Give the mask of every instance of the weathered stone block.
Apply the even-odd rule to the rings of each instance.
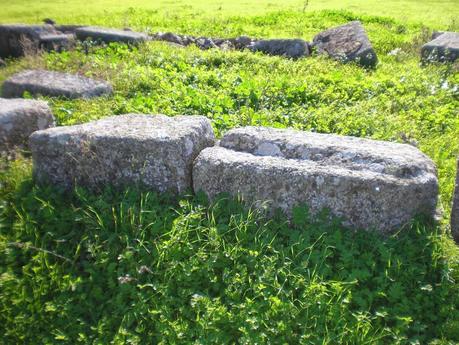
[[[451,213],[451,229],[452,235],[455,241],[459,244],[459,158],[458,156],[457,165],[456,178],[455,185],[455,189],[453,199],[453,203]]]
[[[77,38],[82,41],[89,39],[106,43],[118,42],[130,44],[135,44],[143,42],[149,40],[149,36],[144,33],[135,32],[131,31],[96,27],[83,27],[75,29],[75,33]]]
[[[54,126],[55,122],[51,111],[46,102],[33,100],[15,99],[8,99],[0,98],[0,151],[8,151],[15,148],[26,148],[29,137],[34,131],[41,130]]]
[[[40,36],[43,35],[56,34],[56,30],[51,25],[36,25],[14,24],[6,24],[4,25],[0,25],[0,57],[18,57],[23,56],[26,50],[37,50],[39,47]]]
[[[67,188],[76,184],[96,189],[104,185],[123,186],[142,185],[159,192],[181,193],[191,188],[191,181],[192,162],[202,149],[214,144],[215,138],[209,119],[201,116],[176,116],[128,114],[110,117],[81,125],[61,127],[35,132],[30,138],[30,145],[33,157],[34,176],[39,183],[47,182]]]
[[[269,39],[267,40],[261,40],[253,42],[248,48],[250,50],[255,52],[259,51],[269,55],[273,55],[289,57],[294,59],[310,55],[309,44],[305,41],[301,39]]]
[[[64,50],[70,49],[75,43],[75,39],[74,35],[70,34],[65,34],[60,33],[56,34],[50,34],[40,35],[39,40],[39,48],[48,51],[56,51],[60,52]]]
[[[359,21],[355,21],[333,28],[322,32],[315,36],[313,40],[313,44],[316,48],[319,54],[327,54],[334,59],[344,62],[354,61],[365,67],[374,67],[377,63],[377,56],[362,25]]]
[[[441,61],[439,62],[448,61],[455,61],[459,56],[459,33],[453,32],[443,32],[434,39],[424,45],[421,50],[421,56],[424,61]]]
[[[91,98],[111,94],[113,89],[108,83],[87,78],[82,76],[65,73],[51,71],[37,70],[26,70],[12,76],[4,82],[2,89],[2,96],[6,98],[22,97],[25,91],[33,95],[38,95],[60,97],[64,97],[72,99],[79,98]]]
[[[194,191],[204,191],[212,200],[220,193],[240,194],[248,203],[269,203],[272,209],[279,208],[290,215],[293,208],[299,204],[307,203],[312,215],[327,207],[335,217],[343,217],[345,225],[356,228],[373,229],[383,232],[390,232],[408,222],[417,214],[435,215],[438,187],[435,166],[431,160],[414,147],[408,145],[342,136],[265,128],[247,127],[229,131],[222,139],[219,147],[214,147],[203,150],[194,163],[193,174]]]

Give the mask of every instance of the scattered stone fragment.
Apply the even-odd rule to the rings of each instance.
[[[363,27],[359,21],[355,21],[333,28],[322,32],[315,36],[313,40],[313,44],[316,48],[319,54],[327,54],[334,59],[344,62],[348,62],[353,61],[365,67],[374,67],[377,63],[377,56],[373,48]]]
[[[459,244],[459,158],[458,156],[457,163],[457,168],[456,175],[455,188],[451,213],[451,229],[452,235],[456,243]]]
[[[221,193],[228,193],[234,196],[239,195],[251,205],[267,205],[271,210],[279,208],[291,216],[294,207],[305,203],[313,216],[326,207],[332,215],[343,218],[345,226],[366,229],[374,229],[384,233],[392,231],[407,223],[416,215],[421,213],[432,216],[435,214],[438,189],[435,164],[426,156],[414,147],[408,145],[357,138],[268,128],[247,127],[229,131],[222,139],[219,147],[214,147],[203,150],[194,163],[193,174],[194,191],[205,191],[211,200]]]
[[[51,183],[68,189],[76,184],[93,189],[110,185],[117,187],[140,185],[159,192],[181,193],[191,188],[192,162],[202,149],[214,144],[215,137],[209,120],[202,116],[177,116],[127,114],[107,118],[82,125],[61,127],[35,132],[30,138],[30,146],[32,151],[34,176],[39,183]]]
[[[248,48],[249,46],[255,42],[255,40],[247,36],[240,36],[233,39],[229,39],[232,43],[236,49],[241,50]]]
[[[37,95],[59,97],[64,97],[72,99],[81,98],[91,98],[111,94],[113,89],[108,83],[87,78],[82,76],[59,72],[40,70],[27,70],[14,75],[5,81],[2,88],[2,97],[9,98],[22,97],[25,91],[35,96]]]
[[[200,37],[196,39],[195,43],[197,47],[203,50],[207,50],[213,48],[218,48],[218,47],[211,38],[205,37]]]
[[[270,39],[268,40],[261,40],[254,42],[248,47],[250,50],[255,52],[258,51],[265,53],[265,54],[283,56],[293,58],[298,58],[310,55],[310,51],[309,46],[307,42],[301,39]]]
[[[0,98],[0,152],[8,151],[17,148],[26,148],[30,134],[38,130],[42,130],[54,126],[55,122],[51,111],[46,102],[34,100],[14,99],[8,99]]]
[[[185,35],[181,35],[175,34],[171,32],[168,32],[164,33],[158,33],[152,36],[156,40],[158,40],[165,41],[176,44],[184,46],[187,46],[195,42],[196,39],[194,37]]]
[[[130,44],[137,44],[149,40],[149,36],[147,34],[143,33],[114,29],[105,28],[97,27],[82,27],[75,30],[76,37],[82,41],[89,39],[99,42],[109,43],[114,42],[120,42]]]
[[[0,68],[2,68],[6,67],[6,65],[5,61],[0,58]]]
[[[455,32],[443,32],[434,39],[423,46],[421,50],[421,56],[424,61],[453,62],[459,57],[459,33]]]
[[[55,25],[56,23],[53,19],[49,18],[45,18],[44,20],[43,18],[43,23],[50,25]]]
[[[49,25],[35,25],[13,24],[7,24],[3,25],[0,25],[0,57],[4,58],[7,57],[21,57],[27,52],[36,52],[39,48],[40,42],[40,38],[45,35],[55,34],[57,33],[53,26]]]

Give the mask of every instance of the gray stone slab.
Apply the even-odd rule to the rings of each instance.
[[[421,50],[421,56],[423,60],[428,62],[433,61],[447,62],[446,61],[452,62],[456,60],[459,56],[459,33],[455,32],[443,32],[434,39],[424,45]]]
[[[309,56],[310,52],[309,44],[305,41],[301,39],[269,39],[267,40],[261,40],[253,42],[248,48],[250,50],[255,52],[259,51],[269,55],[273,55],[289,57],[294,59],[302,57]]]
[[[75,36],[71,34],[56,33],[58,34],[44,34],[40,35],[39,40],[39,45],[40,49],[47,51],[55,51],[59,52],[70,49],[75,43]]]
[[[330,210],[332,215],[343,218],[345,225],[355,228],[372,229],[385,233],[393,231],[408,222],[417,214],[435,215],[438,187],[435,166],[431,160],[417,149],[408,145],[342,136],[266,128],[248,127],[229,131],[222,139],[219,147],[214,147],[203,150],[194,163],[193,174],[194,191],[205,191],[212,201],[219,193],[228,193],[233,196],[240,195],[250,204],[258,205],[265,203],[272,209],[280,208],[290,216],[293,208],[299,204],[307,204],[313,215],[325,208]]]
[[[322,32],[315,36],[313,40],[313,44],[316,48],[319,54],[327,54],[334,59],[344,62],[348,62],[353,61],[365,67],[374,67],[377,63],[377,56],[363,27],[359,21],[354,21],[344,25],[333,28]]]
[[[6,24],[4,25],[0,25],[0,57],[4,58],[7,57],[20,57],[24,55],[26,50],[37,50],[39,46],[40,35],[52,34],[56,34],[56,31],[52,25],[36,25],[14,24]]]
[[[75,33],[77,38],[82,41],[88,39],[101,42],[107,43],[118,42],[130,44],[135,44],[139,43],[144,42],[150,39],[148,35],[144,33],[135,32],[126,30],[122,30],[106,28],[98,27],[83,27],[75,29]]]
[[[33,159],[34,175],[38,183],[50,183],[66,188],[72,187],[75,183],[93,189],[109,185],[117,187],[133,186],[138,184],[155,191],[161,192],[182,193],[191,188],[191,180],[192,162],[202,149],[214,144],[215,137],[209,120],[202,116],[176,116],[128,114],[105,118],[94,122],[74,126],[60,127],[36,132],[29,138]]]
[[[112,88],[109,83],[95,80],[78,75],[51,71],[39,70],[27,70],[18,73],[12,76],[4,82],[2,89],[2,96],[6,98],[13,98],[22,97],[25,91],[35,96],[40,95],[44,96],[63,97],[72,99],[81,98],[90,98],[112,94]]]
[[[451,227],[452,235],[455,241],[459,244],[459,158],[458,156],[457,165],[456,175],[455,188],[453,198],[453,203],[451,213]]]
[[[55,126],[55,121],[51,111],[46,102],[34,100],[14,99],[8,99],[0,98],[0,151],[8,151],[18,148],[24,149],[27,147],[29,137],[34,131],[41,130]]]

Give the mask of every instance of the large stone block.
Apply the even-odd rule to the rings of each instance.
[[[144,33],[135,32],[126,30],[122,30],[105,28],[97,27],[82,27],[76,29],[75,32],[77,38],[82,41],[89,39],[100,42],[108,43],[117,42],[125,43],[130,44],[135,44],[140,43],[146,41],[150,39],[148,35]]]
[[[307,42],[301,39],[271,39],[267,40],[260,40],[254,42],[247,48],[255,52],[259,51],[269,55],[273,55],[282,56],[288,57],[296,59],[301,57],[310,56],[310,51],[309,46]]]
[[[33,53],[34,52],[41,48],[48,50],[61,50],[67,48],[71,45],[72,40],[71,36],[62,34],[51,25],[36,25],[14,24],[6,24],[4,25],[0,25],[0,57],[18,57],[22,56],[27,52]]]
[[[455,61],[459,56],[459,33],[453,32],[443,32],[438,35],[431,41],[422,46],[421,52],[421,56],[424,61],[438,61],[442,62],[449,61]]]
[[[313,40],[313,44],[316,48],[319,54],[327,54],[334,59],[344,62],[353,61],[365,67],[374,67],[377,63],[377,56],[362,25],[359,21],[355,21],[333,28],[322,32],[315,36]]]
[[[222,139],[219,147],[214,147],[203,150],[194,163],[193,174],[194,191],[203,191],[213,200],[219,193],[228,193],[234,196],[238,194],[251,204],[268,203],[271,209],[279,208],[290,215],[293,208],[299,204],[307,204],[313,215],[325,208],[329,209],[333,215],[344,219],[344,224],[356,228],[373,229],[383,232],[390,232],[408,222],[417,214],[435,215],[438,187],[435,166],[431,160],[417,149],[408,145],[333,135],[310,133],[292,130],[283,130],[267,128],[247,127],[229,131]]]
[[[63,97],[72,99],[81,98],[92,98],[112,93],[112,88],[108,83],[91,79],[78,75],[51,71],[39,70],[27,70],[18,73],[12,76],[4,82],[2,89],[2,96],[6,98],[22,97],[25,91],[35,96],[40,95],[44,96]]]
[[[452,235],[455,241],[459,244],[459,158],[458,156],[457,165],[456,178],[455,185],[455,189],[453,198],[453,202],[451,214],[451,227]]]
[[[15,99],[8,99],[0,98],[0,151],[8,151],[15,148],[26,148],[29,137],[32,133],[38,130],[42,130],[54,126],[55,122],[51,111],[46,102],[33,100]]]
[[[128,114],[110,117],[81,125],[54,128],[36,132],[29,138],[33,159],[34,176],[39,183],[51,183],[68,189],[75,184],[96,189],[104,185],[123,186],[141,185],[159,192],[181,193],[191,188],[191,178],[192,162],[202,149],[214,144],[215,138],[209,119],[201,116],[176,116]]]

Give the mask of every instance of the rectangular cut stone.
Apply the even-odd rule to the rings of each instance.
[[[344,224],[355,228],[374,229],[383,232],[390,232],[408,222],[417,214],[426,214],[431,216],[435,214],[438,190],[438,184],[435,166],[431,160],[414,147],[407,145],[358,138],[267,128],[247,127],[230,131],[221,139],[220,146],[203,150],[194,163],[193,180],[195,191],[204,191],[212,200],[221,193],[228,193],[233,196],[240,195],[249,203],[269,203],[273,209],[278,208],[290,215],[294,207],[300,204],[307,204],[312,214],[316,214],[324,208],[329,209],[334,216],[343,218]]]
[[[78,39],[83,41],[89,39],[106,43],[119,42],[132,44],[140,43],[149,40],[149,36],[144,33],[135,32],[127,30],[122,30],[105,28],[97,27],[82,27],[75,30],[76,35]]]
[[[454,192],[452,209],[451,214],[451,229],[452,235],[455,241],[459,244],[459,158],[458,156],[457,164],[456,179],[455,184],[455,188]]]
[[[459,33],[455,32],[443,32],[437,36],[431,41],[422,46],[421,52],[421,56],[424,61],[441,61],[439,62],[449,61],[451,62],[456,60],[459,56]]]
[[[72,99],[81,98],[91,98],[111,94],[113,91],[110,84],[78,75],[51,71],[39,70],[27,70],[18,73],[12,76],[4,82],[2,89],[2,97],[9,98],[22,97],[26,91],[35,96],[40,95],[44,96],[63,97]]]
[[[202,116],[183,116],[169,117],[162,115],[127,114],[105,118],[101,120],[80,125],[55,128],[36,132],[30,138],[30,146],[32,151],[34,176],[38,183],[51,183],[68,189],[76,184],[95,189],[105,185],[120,186],[130,186],[138,184],[159,192],[181,193],[191,188],[191,178],[192,162],[202,149],[214,144],[215,137],[209,120]]]
[[[27,147],[29,137],[34,131],[41,130],[54,126],[55,121],[51,111],[46,102],[33,100],[15,99],[8,99],[0,98],[0,151],[8,151],[11,149]]]
[[[56,30],[50,25],[37,25],[15,24],[5,24],[0,26],[0,57],[19,57],[25,55],[24,46],[28,46],[28,49],[33,49],[35,50],[39,48],[40,35],[56,34]],[[25,44],[25,40],[28,40],[28,44]]]

